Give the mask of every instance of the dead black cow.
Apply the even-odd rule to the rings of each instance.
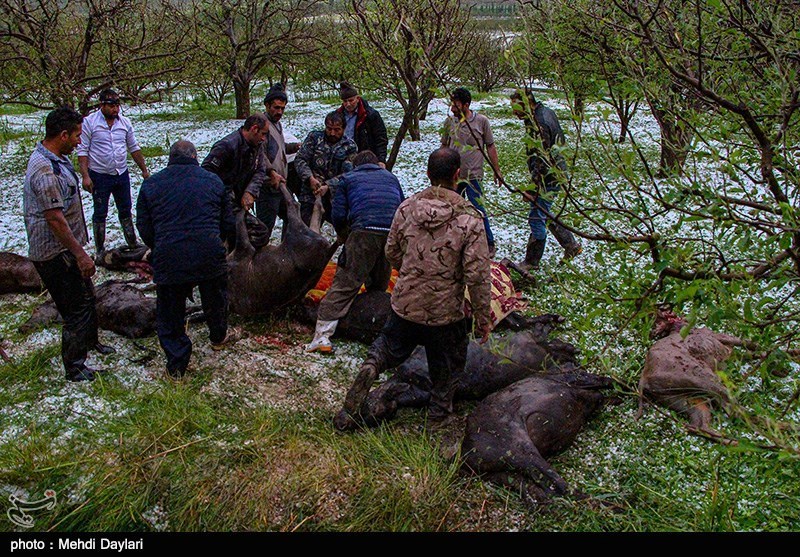
[[[548,314],[527,320],[530,329],[515,333],[495,341],[492,349],[474,342],[470,343],[464,372],[454,378],[456,385],[454,400],[478,400],[531,374],[560,369],[564,365],[577,365],[576,359],[577,349],[572,345],[556,339],[548,340],[549,333],[556,323],[563,322],[563,317]],[[405,363],[396,368],[389,379],[370,392],[360,410],[359,420],[365,425],[373,426],[394,416],[400,407],[426,407],[429,401],[432,385],[428,372],[424,348],[418,347]],[[359,423],[342,410],[335,418],[335,426],[341,430],[351,430],[357,428]]]
[[[156,297],[149,297],[141,290],[129,283],[123,281],[109,280],[98,286],[95,291],[98,322],[99,327],[130,338],[138,338],[150,335],[155,331],[156,309]],[[29,332],[35,328],[62,321],[52,299],[35,309],[30,319],[20,327],[20,332]]]
[[[564,451],[574,440],[585,424],[602,407],[605,397],[601,390],[612,387],[611,379],[576,370],[528,377],[486,397],[468,417],[465,434],[461,448],[464,468],[481,475],[488,480],[519,491],[537,501],[543,501],[553,495],[568,495],[571,491],[567,483],[552,467],[546,458]]]
[[[0,294],[13,293],[37,293],[43,291],[44,287],[32,261],[26,257],[8,252],[0,252]]]

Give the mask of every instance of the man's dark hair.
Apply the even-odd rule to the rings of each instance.
[[[536,101],[533,92],[530,88],[526,87],[523,89],[517,89],[510,95],[510,99],[520,104],[524,104],[523,97],[527,98],[527,102],[530,104],[530,108],[536,105]]]
[[[252,114],[246,118],[242,126],[243,130],[250,130],[253,126],[257,126],[260,131],[266,126],[268,126],[268,120],[266,116],[262,113],[256,113]]]
[[[472,97],[470,91],[462,87],[454,89],[451,93],[451,99],[462,103],[468,105],[471,103]]]
[[[83,120],[83,116],[71,107],[64,106],[51,111],[47,116],[45,122],[45,139],[51,139],[57,136],[63,131],[71,132],[81,124]]]
[[[278,82],[271,86],[268,92],[265,97],[264,102],[265,105],[268,106],[275,100],[281,101],[288,104],[288,97],[285,91],[285,89],[282,83]]]
[[[119,101],[119,94],[112,89],[108,88],[103,90],[99,94],[99,102],[102,104],[106,103],[109,101]]]
[[[375,154],[370,150],[366,150],[359,152],[352,158],[352,163],[355,168],[364,164],[379,164],[379,160]]]
[[[172,144],[169,153],[169,161],[171,162],[176,159],[184,157],[187,158],[197,158],[197,152],[195,146],[190,141],[184,140],[179,140]]]
[[[333,111],[327,114],[324,121],[325,125],[333,125],[338,124],[343,127],[346,125],[344,116],[341,112]]]
[[[434,185],[451,184],[452,179],[456,171],[461,165],[461,158],[459,152],[453,148],[443,147],[432,152],[428,160],[427,170],[429,178]]]

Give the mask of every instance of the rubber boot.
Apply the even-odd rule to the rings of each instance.
[[[138,246],[133,220],[132,218],[121,218],[120,221],[122,228],[124,236],[126,242],[129,247],[133,248]]]
[[[517,265],[526,272],[539,269],[541,259],[543,255],[546,243],[546,238],[541,240],[537,239],[531,234],[528,241],[526,252],[525,260]]]
[[[353,384],[346,395],[344,403],[344,411],[351,416],[357,416],[360,412],[360,408],[365,401],[372,385],[379,375],[379,371],[377,366],[373,360],[367,360],[362,365],[360,371]]]
[[[99,223],[94,221],[92,224],[96,253],[95,254],[96,259],[101,258],[104,251],[104,247],[106,232],[106,222]]]
[[[305,352],[311,352],[330,353],[333,349],[330,338],[334,333],[338,324],[338,320],[328,321],[318,320],[316,324],[315,334],[312,342],[305,347]]]
[[[576,240],[572,232],[555,222],[549,220],[548,224],[548,228],[564,250],[564,254],[562,261],[571,259],[578,255],[582,252],[582,247]]]

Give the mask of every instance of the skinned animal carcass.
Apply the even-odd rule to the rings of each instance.
[[[0,294],[15,293],[38,293],[44,290],[44,286],[31,260],[23,256],[8,252],[0,252]]]
[[[134,272],[143,278],[151,280],[153,275],[152,268],[150,264],[150,256],[151,252],[150,248],[144,245],[140,245],[133,247],[126,246],[105,250],[94,260],[97,265],[113,271],[125,271]]]
[[[138,338],[150,335],[154,332],[156,319],[156,298],[147,296],[143,291],[127,282],[114,280],[109,280],[95,288],[96,306],[99,327],[130,338]],[[54,303],[51,299],[35,309],[30,319],[20,327],[20,332],[27,333],[36,328],[62,322],[61,317]]]
[[[648,350],[639,384],[640,403],[638,417],[642,415],[644,398],[689,418],[688,431],[717,438],[722,436],[711,427],[711,409],[714,404],[725,405],[729,400],[729,394],[716,372],[732,354],[732,347],[745,344],[742,340],[734,336],[714,332],[706,328],[693,328],[684,339],[679,331],[688,323],[669,310],[659,309],[651,333],[651,338],[658,339]]]
[[[554,495],[583,495],[571,490],[566,482],[552,467],[545,458],[562,452],[571,445],[588,420],[599,411],[605,400],[602,390],[613,386],[610,378],[594,375],[579,369],[569,371],[532,375],[488,396],[480,402],[468,417],[461,447],[462,468],[480,475],[487,480],[518,491],[537,502],[543,501]]]
[[[557,339],[549,340],[548,336],[556,323],[563,322],[563,317],[547,314],[529,320],[529,329],[495,340],[492,348],[473,341],[469,343],[465,371],[453,378],[456,384],[454,400],[478,400],[529,375],[560,369],[564,366],[576,366],[577,349],[572,345]],[[369,393],[360,410],[360,420],[366,426],[374,426],[383,421],[393,418],[399,408],[408,407],[424,407],[428,405],[432,383],[428,373],[427,362],[424,348],[418,347],[407,361],[396,368],[388,379]],[[336,416],[335,425],[339,430],[352,430],[360,425],[343,410]]]
[[[286,306],[301,298],[316,284],[338,245],[332,244],[319,233],[321,222],[321,202],[316,204],[310,227],[305,225],[300,216],[299,205],[291,196],[285,186],[281,184],[280,189],[286,202],[287,209],[282,241],[278,246],[266,245],[255,248],[248,235],[244,212],[238,212],[236,222],[236,247],[228,256],[228,297],[231,311],[243,316],[262,315]]]

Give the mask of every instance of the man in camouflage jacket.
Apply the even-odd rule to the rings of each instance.
[[[463,371],[466,361],[470,321],[464,315],[465,286],[469,291],[476,333],[483,343],[490,332],[490,262],[482,215],[469,202],[455,192],[461,162],[459,152],[450,148],[440,148],[429,155],[428,174],[432,186],[403,202],[395,214],[385,248],[386,256],[400,274],[391,297],[392,312],[380,335],[370,348],[359,374],[346,396],[343,410],[336,416],[335,425],[341,429],[349,429],[358,416],[371,386],[380,373],[403,363],[418,345],[425,346],[431,380],[433,384],[429,406],[429,422],[440,422],[451,415],[453,407],[454,382],[452,378]]]

